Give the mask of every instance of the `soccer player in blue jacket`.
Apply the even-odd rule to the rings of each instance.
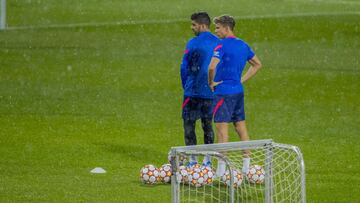
[[[211,61],[209,66],[208,79],[209,86],[214,92],[215,97],[214,102],[214,110],[213,114],[219,143],[228,142],[228,123],[233,123],[236,131],[239,136],[241,141],[247,141],[249,138],[245,122],[244,99],[244,94],[243,83],[253,77],[262,66],[260,61],[247,43],[240,39],[234,36],[233,31],[235,24],[233,17],[227,15],[223,15],[214,19],[216,33],[222,40],[216,47]],[[249,170],[250,158],[250,152],[246,149],[244,152],[242,172],[246,174]],[[217,176],[221,176],[225,171],[225,163],[220,159],[217,170]],[[250,67],[242,77],[242,73],[247,62],[249,61]]]
[[[181,64],[181,75],[182,85],[184,92],[184,98],[182,108],[182,116],[183,120],[185,144],[188,145],[196,145],[197,141],[195,131],[196,120],[201,119],[202,126],[204,133],[204,144],[212,144],[214,141],[214,133],[212,127],[212,114],[213,110],[212,106],[213,100],[213,93],[208,84],[208,67],[212,57],[214,48],[220,41],[220,39],[211,33],[209,29],[211,22],[209,15],[205,12],[198,12],[191,15],[191,28],[195,35],[196,36],[188,41]],[[196,157],[192,156],[190,159],[189,166],[193,165],[197,163]],[[203,165],[210,165],[211,162],[208,156],[203,161]]]

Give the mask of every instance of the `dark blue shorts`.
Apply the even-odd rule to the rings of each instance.
[[[182,118],[185,120],[197,120],[201,118],[204,119],[212,119],[213,107],[213,99],[194,98],[192,97],[184,97],[182,108]]]
[[[243,93],[239,93],[241,94],[225,95],[216,95],[215,98],[213,105],[214,110],[213,114],[215,123],[219,123],[224,122],[228,123],[233,122],[237,122],[245,120],[244,101],[244,97]]]

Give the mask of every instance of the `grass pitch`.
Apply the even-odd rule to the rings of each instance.
[[[159,166],[167,161],[169,147],[183,145],[183,136],[181,114],[182,91],[179,75],[179,66],[185,44],[192,35],[188,18],[191,13],[198,10],[206,10],[213,16],[227,13],[237,17],[236,35],[249,43],[262,61],[264,67],[259,74],[245,85],[247,124],[251,139],[272,139],[277,142],[298,145],[303,152],[306,166],[307,201],[312,202],[360,202],[358,190],[360,161],[359,135],[360,67],[360,4],[356,1],[277,1],[269,3],[262,1],[229,1],[222,3],[215,1],[199,1],[195,6],[193,1],[113,1],[109,2],[89,1],[24,1],[16,0],[8,2],[8,20],[9,30],[0,32],[0,202],[171,202],[170,185],[145,186],[138,181],[138,172],[144,164],[152,163]],[[102,175],[93,175],[88,172],[98,165],[109,172]],[[237,141],[235,133],[231,131],[231,141]],[[198,130],[198,140],[202,140],[201,130]]]

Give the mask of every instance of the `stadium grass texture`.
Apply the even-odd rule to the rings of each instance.
[[[252,139],[272,139],[276,142],[296,145],[303,151],[306,169],[307,202],[360,202],[358,190],[360,161],[359,137],[360,127],[360,78],[360,25],[359,4],[354,1],[278,1],[270,3],[263,1],[233,1],[217,4],[213,1],[201,1],[195,5],[190,1],[125,1],[102,3],[98,1],[17,1],[8,2],[8,27],[39,26],[43,28],[15,29],[0,31],[0,202],[171,202],[170,185],[145,186],[139,182],[138,173],[143,165],[152,163],[159,167],[167,161],[167,153],[171,146],[183,145],[183,135],[181,115],[182,90],[179,75],[179,65],[185,44],[192,35],[187,18],[193,11],[208,10],[212,16],[228,13],[237,17],[236,35],[249,43],[262,61],[264,67],[252,80],[245,84],[245,98],[248,130]],[[47,25],[66,25],[72,23],[128,22],[130,18],[134,24],[46,28]],[[96,166],[103,167],[108,173],[99,175],[89,174],[90,170]],[[202,143],[202,133],[198,124],[198,140]],[[231,131],[231,141],[238,141],[235,133]],[[173,20],[175,23],[162,23],[164,19]]]

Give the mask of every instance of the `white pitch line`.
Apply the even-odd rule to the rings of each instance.
[[[152,24],[168,24],[172,23],[185,22],[189,20],[186,18],[179,18],[181,19],[163,20],[128,20],[113,22],[96,22],[90,23],[92,22],[82,23],[60,24],[47,25],[31,26],[17,26],[7,27],[6,30],[24,30],[33,29],[56,28],[65,28],[88,27],[93,27],[114,26],[129,25]],[[329,16],[352,15],[360,15],[360,12],[343,12],[339,13],[333,12],[327,13],[292,13],[286,14],[264,15],[257,15],[239,16],[235,16],[235,19],[256,19],[277,18],[283,18],[300,17],[323,16]]]
[[[360,2],[356,1],[346,1],[330,0],[312,0],[308,1],[301,1],[304,3],[318,3],[325,4],[323,3],[328,4],[336,4],[351,5],[360,5]],[[295,0],[296,3],[299,0]],[[292,1],[287,1],[290,2]]]
[[[301,17],[310,17],[315,16],[313,17],[320,16],[333,16],[352,15],[360,15],[360,11],[358,12],[345,12],[337,13],[339,12],[319,13],[297,13],[281,14],[263,15],[258,15],[244,16],[240,16],[234,17],[237,19],[255,19],[278,18],[282,18]]]

